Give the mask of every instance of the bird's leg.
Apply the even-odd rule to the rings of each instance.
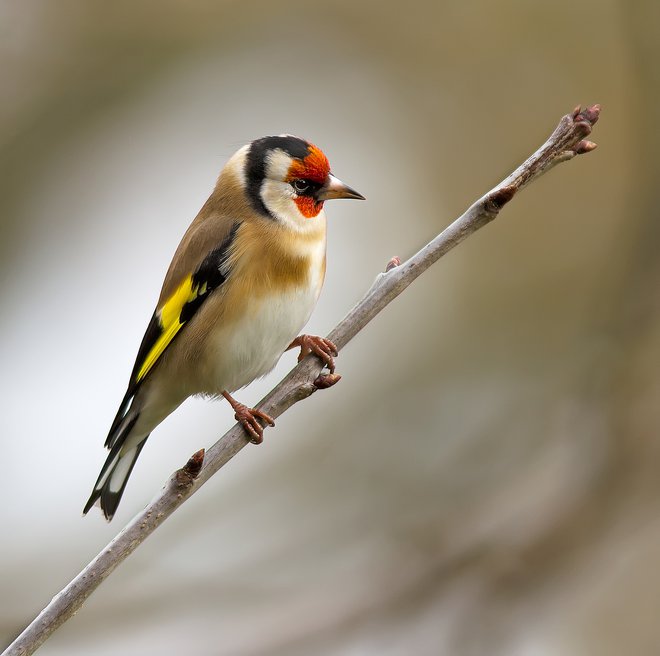
[[[228,392],[222,390],[222,394],[235,411],[235,418],[243,427],[248,434],[252,443],[259,444],[263,441],[263,435],[264,427],[260,424],[259,419],[261,419],[272,427],[275,425],[274,419],[264,412],[254,408],[250,408],[234,399]]]
[[[312,353],[321,359],[324,364],[329,370],[332,375],[335,370],[334,356],[338,356],[338,351],[336,345],[331,341],[323,337],[303,334],[294,339],[286,350],[297,347],[301,349],[298,359],[299,362],[309,354]]]

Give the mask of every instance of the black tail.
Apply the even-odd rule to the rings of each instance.
[[[137,413],[132,417],[123,421],[121,427],[113,427],[114,437],[110,451],[83,511],[85,515],[99,499],[100,505],[106,519],[110,521],[115,513],[135,463],[149,435],[144,436],[136,442],[128,438],[139,416]]]

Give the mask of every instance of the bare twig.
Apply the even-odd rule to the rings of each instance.
[[[334,329],[328,337],[341,349],[374,317],[432,264],[474,232],[496,218],[502,208],[522,188],[557,164],[594,149],[597,145],[585,140],[599,116],[600,106],[594,105],[583,110],[579,107],[564,117],[547,141],[507,178],[477,201],[462,215],[433,240],[403,264],[398,258],[392,258],[365,296]],[[40,614],[7,649],[2,656],[31,655],[56,629],[73,615],[100,583],[158,527],[177,508],[250,441],[242,428],[236,424],[206,452],[202,450],[194,454],[185,466],[173,474],[159,496],[140,513],[92,560],[90,564],[57,595]],[[321,375],[321,364],[314,356],[307,356],[260,402],[259,407],[273,417],[279,416],[295,403],[336,382],[338,375]]]

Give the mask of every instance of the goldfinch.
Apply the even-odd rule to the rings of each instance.
[[[334,372],[335,345],[323,338],[299,334],[315,306],[324,280],[326,264],[326,220],[323,201],[339,198],[365,199],[331,174],[326,155],[312,143],[291,135],[262,137],[236,151],[222,170],[212,193],[182,238],[167,272],[156,309],[144,335],[125,395],[104,444],[110,451],[82,513],[86,514],[97,501],[108,521],[114,515],[136,461],[150,433],[191,394],[226,398],[252,441],[262,442],[263,428],[260,419],[273,427],[272,418],[235,400],[230,394],[271,371],[287,348],[301,347],[300,359],[312,351]]]

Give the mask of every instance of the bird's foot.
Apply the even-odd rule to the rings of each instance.
[[[303,334],[292,341],[288,348],[293,348],[299,346],[301,350],[298,359],[299,362],[311,353],[317,356],[329,370],[330,374],[334,374],[335,368],[334,357],[338,355],[338,350],[335,344],[331,341],[323,337]]]
[[[275,427],[274,419],[266,413],[257,409],[251,408],[237,401],[226,392],[221,393],[227,400],[235,411],[235,418],[242,426],[250,438],[250,441],[255,444],[259,444],[263,442],[263,435],[264,427],[259,421],[259,419],[263,420],[268,426]]]

